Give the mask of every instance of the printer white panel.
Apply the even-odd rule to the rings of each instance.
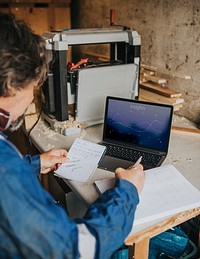
[[[138,65],[130,63],[132,64],[112,65],[106,66],[80,69],[78,76],[77,94],[76,109],[76,116],[78,121],[83,122],[98,121],[103,119],[104,115],[104,111],[106,96],[113,96],[134,99],[136,94],[138,91],[137,79],[136,78],[138,75]]]

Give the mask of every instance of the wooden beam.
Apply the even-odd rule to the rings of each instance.
[[[164,87],[154,84],[142,82],[140,82],[140,88],[151,91],[170,98],[174,98],[181,97],[182,95],[182,93],[175,91],[167,87]]]
[[[189,75],[185,75],[177,72],[171,71],[166,71],[165,69],[161,69],[150,65],[141,64],[141,67],[148,70],[157,72],[163,74],[167,75],[174,78],[175,77],[182,79],[184,79],[189,80],[193,78]]]
[[[184,101],[184,99],[182,98],[170,98],[157,94],[153,92],[142,89],[140,89],[139,92],[139,99],[142,100],[158,103],[168,104],[171,105],[175,106],[176,105],[182,104]]]

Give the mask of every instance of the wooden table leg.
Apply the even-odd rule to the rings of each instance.
[[[134,259],[148,259],[149,249],[149,243],[150,239],[148,238],[146,238],[141,241],[137,243],[135,243]]]

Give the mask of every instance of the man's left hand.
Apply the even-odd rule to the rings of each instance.
[[[67,157],[67,151],[64,149],[52,149],[40,155],[41,169],[41,174],[45,174],[51,171],[57,170],[59,166],[63,163],[67,162],[69,160]]]

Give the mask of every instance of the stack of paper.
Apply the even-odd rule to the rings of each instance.
[[[135,226],[152,221],[161,219],[175,214],[184,211],[195,208],[200,206],[200,191],[193,186],[173,165],[166,165],[152,169],[146,171],[146,176],[144,188],[140,196],[140,202],[137,208],[135,216],[134,225]],[[103,192],[110,188],[112,188],[114,183],[112,179],[106,179],[104,180],[96,181],[95,184],[98,188],[98,190]]]

